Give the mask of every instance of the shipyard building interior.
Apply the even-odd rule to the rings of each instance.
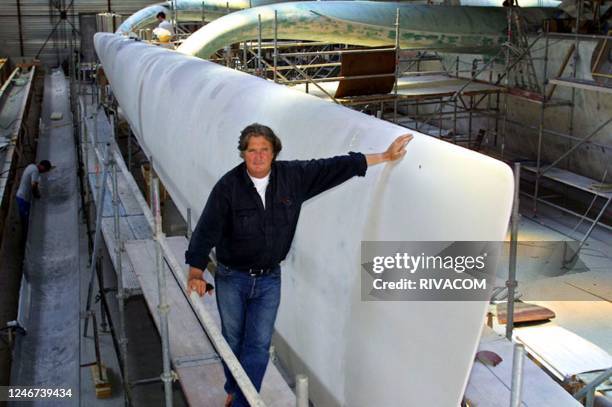
[[[612,406],[612,3],[605,0],[432,0],[397,1],[171,0],[159,3],[143,0],[2,0],[0,18],[0,405],[147,406],[481,407]]]

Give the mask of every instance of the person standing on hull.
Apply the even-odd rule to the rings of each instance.
[[[174,28],[171,22],[167,21],[166,18],[166,14],[162,11],[161,11],[157,13],[156,18],[157,19],[159,23],[157,28],[160,28],[168,31],[172,35],[174,35]]]
[[[238,149],[243,162],[224,175],[212,189],[185,254],[189,266],[188,293],[195,291],[201,296],[208,291],[211,295],[214,288],[203,279],[203,270],[207,267],[210,250],[215,247],[218,265],[215,275],[216,297],[224,337],[257,390],[259,392],[268,362],[271,339],[280,301],[281,271],[280,262],[284,260],[292,243],[302,204],[309,199],[356,176],[365,176],[368,166],[401,159],[406,154],[406,146],[414,136],[407,134],[400,136],[393,141],[385,152],[367,155],[351,152],[347,155],[304,161],[276,161],[283,144],[269,127],[256,123],[245,127],[239,138]],[[249,406],[229,370],[224,364],[226,379],[225,389],[228,395],[225,405],[235,407]]]
[[[22,174],[19,186],[16,195],[16,199],[19,211],[20,219],[23,227],[27,232],[31,203],[33,198],[37,199],[41,197],[39,187],[40,175],[49,171],[53,168],[52,164],[47,160],[41,160],[38,164],[32,163],[27,166],[26,167]]]

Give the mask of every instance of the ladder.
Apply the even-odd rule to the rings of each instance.
[[[529,47],[529,41],[524,29],[524,23],[523,19],[518,11],[519,6],[507,6],[508,14],[508,38],[507,45],[510,51],[510,63],[514,63],[517,58],[521,58],[514,67],[512,74],[515,86],[537,93],[541,93],[541,88],[535,70],[530,50],[522,58],[521,57]]]

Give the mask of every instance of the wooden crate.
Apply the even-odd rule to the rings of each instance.
[[[92,377],[94,382],[96,394],[96,398],[102,399],[106,398],[110,398],[112,394],[112,390],[108,375],[107,369],[105,365],[100,364],[101,369],[98,370],[98,366],[99,365],[95,364],[90,367],[92,373]],[[102,371],[100,376],[100,370]]]
[[[146,185],[145,192],[145,198],[150,208],[151,205],[151,198],[150,194],[151,192],[150,187],[151,189],[150,182],[150,163],[145,163],[141,165],[141,173],[144,179],[145,187]],[[168,194],[160,180],[159,186],[160,192],[160,204],[162,207],[164,202],[168,199]]]

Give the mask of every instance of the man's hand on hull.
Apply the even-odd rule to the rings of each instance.
[[[385,152],[384,155],[388,161],[394,161],[399,159],[403,157],[406,153],[406,147],[409,142],[413,139],[413,134],[405,134],[400,136],[393,141]]]
[[[406,153],[406,146],[413,138],[412,134],[407,133],[396,138],[389,146],[386,151],[381,153],[367,154],[366,157],[367,165],[371,166],[386,162],[395,161],[401,159]]]

